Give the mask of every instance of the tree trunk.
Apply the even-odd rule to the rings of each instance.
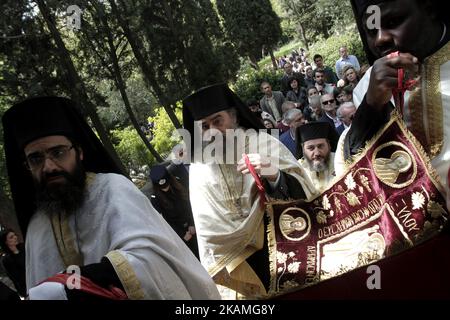
[[[126,110],[129,116],[131,122],[133,126],[146,146],[153,156],[158,162],[163,162],[163,160],[159,154],[150,143],[145,135],[142,131],[138,122],[131,107],[126,90],[126,86],[125,82],[122,77],[117,56],[112,34],[102,6],[102,4],[91,1],[92,5],[97,8],[98,12],[104,28],[107,38],[109,55],[112,63],[113,69],[113,73],[112,75],[117,88],[119,89],[120,93],[125,105]]]
[[[0,187],[0,226],[7,228],[11,228],[19,236],[19,240],[24,241],[22,236],[20,227],[14,209],[13,203],[8,197],[5,193],[2,187]]]
[[[302,23],[299,23],[298,29],[300,33],[302,41],[303,41],[307,51],[309,51],[309,40],[308,40],[306,35],[305,28],[304,28]]]
[[[260,70],[258,63],[258,60],[253,56],[249,56],[249,59],[251,67],[255,69],[256,70]]]
[[[163,107],[168,115],[175,128],[181,128],[181,125],[179,121],[171,107],[170,99],[169,99],[164,95],[163,91],[158,84],[156,80],[152,77],[153,71],[150,66],[150,62],[146,60],[142,52],[142,48],[139,41],[135,35],[130,29],[127,21],[125,21],[122,15],[119,11],[116,5],[114,0],[109,0],[113,14],[115,15],[118,20],[120,25],[123,30],[126,37],[131,46],[132,50],[137,62],[140,67],[144,77],[147,86],[153,90],[159,102]],[[126,9],[125,4],[121,1],[122,11],[126,16],[128,11]]]
[[[270,55],[274,70],[276,71],[278,69],[278,65],[272,49],[271,47],[269,50],[269,55]]]
[[[123,173],[127,176],[129,176],[125,168],[115,150],[104,127],[99,118],[95,107],[91,102],[87,94],[86,89],[82,80],[76,71],[68,51],[54,23],[49,10],[44,0],[36,0],[40,11],[50,31],[58,49],[60,58],[67,72],[67,78],[72,89],[72,97],[77,103],[85,108],[105,148],[113,160]]]

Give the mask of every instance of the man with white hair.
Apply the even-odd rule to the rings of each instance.
[[[291,152],[294,156],[296,153],[296,143],[295,134],[296,128],[304,124],[305,120],[303,116],[302,111],[298,109],[289,109],[285,114],[283,120],[289,127],[289,130],[285,132],[280,136],[280,140]]]
[[[340,127],[337,128],[338,133],[339,131],[343,132],[345,129],[349,128],[352,122],[354,115],[356,112],[356,108],[353,102],[343,102],[339,107],[336,112],[337,116],[342,123]]]

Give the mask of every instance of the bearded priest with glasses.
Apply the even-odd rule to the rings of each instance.
[[[30,99],[15,105],[4,114],[3,121],[6,161],[12,195],[19,223],[26,240],[26,279],[29,299],[81,299],[218,299],[220,296],[211,278],[195,257],[134,184],[123,175],[71,100],[58,97],[41,97]]]

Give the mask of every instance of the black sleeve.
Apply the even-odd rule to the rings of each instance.
[[[11,289],[2,282],[0,280],[0,301],[19,301],[21,300],[19,296],[15,291]]]
[[[292,199],[306,199],[306,196],[302,187],[300,183],[297,179],[290,175],[284,172],[280,171],[280,180],[277,188],[273,190],[270,184],[265,178],[263,181],[265,189],[268,195],[273,198],[286,200],[291,198]]]
[[[366,102],[366,96],[364,98],[356,112],[350,129],[345,138],[344,147],[344,156],[346,160],[352,155],[357,154],[361,148],[363,148],[366,142],[372,138],[382,127],[385,124],[389,121],[390,114],[393,109],[393,105],[390,103],[386,104],[381,111],[374,112],[374,108]]]
[[[2,261],[6,274],[10,279],[13,283],[17,291],[22,297],[26,297],[27,293],[25,279],[25,268],[21,268],[22,264],[20,264],[14,261],[14,257],[7,255]],[[19,258],[17,255],[17,259]],[[24,254],[23,257],[24,259]]]
[[[108,289],[111,285],[124,290],[121,282],[118,276],[109,260],[105,257],[103,257],[100,263],[96,263],[83,266],[80,266],[81,276],[85,277],[89,279],[96,284],[104,288]],[[68,289],[66,286],[65,289],[66,293],[69,300],[93,300],[104,299],[79,290],[73,289]]]

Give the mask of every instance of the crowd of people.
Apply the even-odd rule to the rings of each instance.
[[[4,264],[19,294],[30,299],[240,299],[266,297],[270,287],[271,268],[269,262],[268,217],[265,213],[266,200],[310,200],[329,187],[335,176],[346,170],[347,162],[389,122],[394,105],[392,95],[399,86],[398,76],[400,67],[413,77],[422,65],[421,89],[405,96],[404,112],[406,124],[428,154],[446,195],[450,200],[449,135],[450,104],[448,91],[450,36],[447,17],[427,1],[372,1],[380,5],[382,14],[396,13],[398,24],[382,24],[378,31],[365,28],[367,1],[354,0],[355,13],[372,67],[360,66],[357,57],[348,54],[346,46],[338,48],[340,56],[334,67],[326,66],[321,53],[314,53],[312,62],[308,61],[308,54],[303,48],[278,62],[284,73],[278,84],[266,81],[260,82],[261,98],[244,103],[226,84],[215,84],[199,89],[183,100],[183,127],[192,137],[200,130],[202,141],[178,148],[174,160],[152,167],[150,174],[154,193],[149,199],[129,180],[110,156],[71,100],[59,97],[37,97],[15,104],[3,116],[6,161],[12,196],[21,230],[26,240],[25,246],[18,244],[14,230],[2,232],[2,248],[6,253]],[[432,268],[435,275],[427,274],[423,281],[406,279],[399,290],[410,293],[418,286],[417,295],[425,294],[428,287],[448,298],[448,283],[443,280],[450,262],[450,255],[441,250],[442,254],[429,257],[422,264],[418,256],[417,266],[408,265],[408,269]],[[81,286],[74,288],[67,286],[70,266],[78,266]],[[447,232],[433,242],[431,250],[448,249],[450,242]],[[208,159],[194,157],[213,145],[218,146]],[[402,280],[402,273],[389,274],[383,274],[393,282]],[[223,142],[230,136],[238,141],[234,146]],[[0,286],[1,297],[11,295]],[[276,84],[281,91],[272,90]]]
[[[353,100],[353,90],[363,76],[358,60],[354,55],[348,55],[346,46],[339,47],[340,59],[336,62],[335,70],[323,63],[323,56],[317,53],[313,55],[313,64],[309,62],[307,52],[303,49],[299,49],[300,55],[295,51],[279,64],[284,70],[284,74],[277,84],[264,81],[260,84],[260,88],[262,96],[259,103],[255,100],[248,101],[247,105],[249,109],[263,124],[268,129],[279,129],[280,140],[303,165],[314,181],[319,177],[323,181],[330,181],[335,174],[333,161],[335,149],[340,135],[351,125],[356,109]],[[321,127],[323,131],[321,136],[329,141],[329,146],[324,154],[319,156],[305,152],[298,153],[297,150],[306,142],[301,140],[300,127],[315,122],[323,122],[328,123],[332,129],[331,136],[326,126]],[[323,161],[322,165],[311,166],[313,159]],[[281,91],[272,90],[273,86],[281,87]],[[324,188],[326,183],[318,182]]]

